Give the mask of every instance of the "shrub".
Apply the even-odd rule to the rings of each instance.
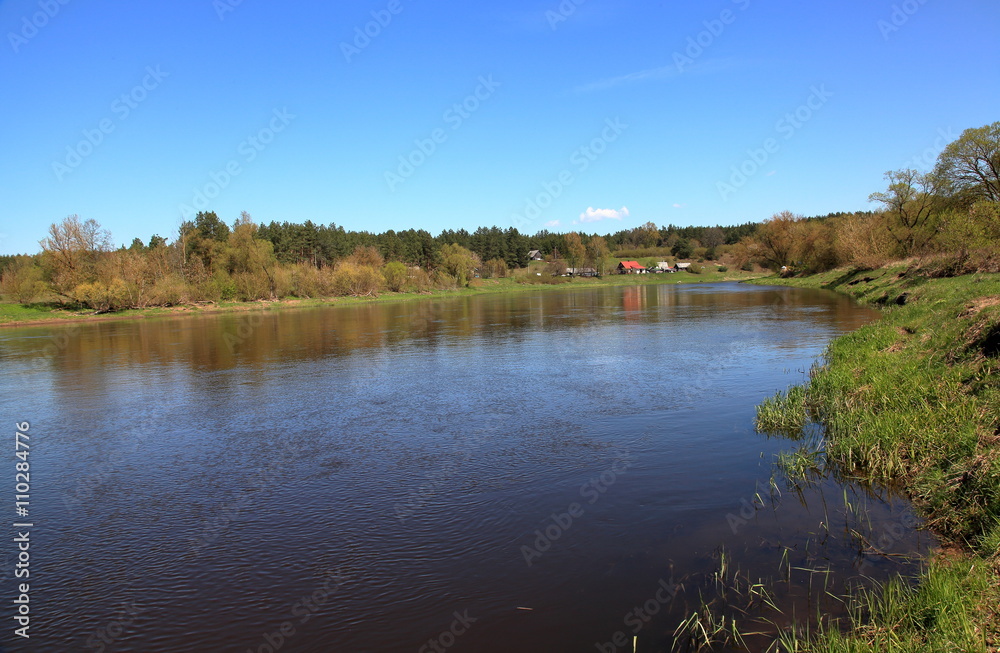
[[[120,279],[115,278],[106,284],[99,281],[81,284],[74,289],[74,295],[85,305],[99,312],[107,312],[120,310],[130,307],[128,289],[125,283]]]
[[[321,270],[309,263],[300,263],[293,265],[291,272],[291,285],[290,294],[299,297],[314,297],[328,294],[329,289],[329,285]]]
[[[432,281],[429,274],[423,269],[419,267],[413,267],[408,269],[408,273],[406,287],[412,291],[419,292],[425,292],[431,287]]]
[[[483,278],[504,278],[508,276],[509,270],[506,263],[503,259],[495,258],[489,260],[484,263],[481,269]]]
[[[349,261],[342,261],[336,268],[333,274],[333,290],[335,294],[342,296],[374,296],[384,288],[385,281],[380,271],[368,265],[358,265]]]
[[[154,284],[151,294],[151,304],[169,306],[179,304],[184,301],[189,295],[189,286],[179,274],[171,273],[166,276],[159,278]]]
[[[271,298],[271,287],[270,280],[262,273],[239,272],[230,279],[235,289],[235,297],[241,301],[253,301],[267,299]]]
[[[728,272],[729,270],[728,266],[724,265],[720,265],[719,267],[718,265],[717,271],[723,273]]]
[[[5,269],[0,280],[0,291],[12,297],[21,304],[29,304],[40,294],[44,291],[45,285],[42,281],[42,269],[36,265],[31,257],[18,257],[12,264]]]
[[[382,272],[385,280],[386,285],[389,291],[396,292],[402,291],[406,285],[408,278],[408,270],[404,264],[393,260],[385,265]]]

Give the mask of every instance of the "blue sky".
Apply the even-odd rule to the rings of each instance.
[[[522,0],[494,3],[434,3],[423,0],[267,3],[256,0],[179,0],[169,3],[61,0],[0,1],[0,116],[0,254],[37,251],[48,225],[72,214],[100,221],[119,244],[174,234],[186,212],[207,208],[231,223],[246,209],[256,221],[331,222],[356,230],[518,227],[522,232],[582,230],[605,233],[642,224],[729,224],[763,219],[783,209],[807,215],[869,208],[867,194],[882,189],[885,170],[929,165],[943,144],[967,129],[1000,120],[1000,4],[994,0],[814,1],[719,0],[700,3],[589,0]]]

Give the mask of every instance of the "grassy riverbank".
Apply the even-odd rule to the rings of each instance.
[[[760,414],[763,429],[802,422],[806,414],[827,426],[827,458],[848,474],[902,485],[928,523],[947,543],[946,551],[935,556],[914,588],[901,581],[853,598],[855,606],[849,624],[825,624],[818,633],[789,635],[782,651],[996,651],[1000,645],[1000,584],[998,580],[998,551],[1000,547],[1000,274],[980,274],[936,279],[914,265],[898,265],[872,271],[835,271],[802,278],[756,280],[760,283],[836,290],[883,309],[883,318],[832,342],[823,365],[815,369],[804,392],[796,389],[771,401]]]
[[[97,314],[90,310],[81,310],[50,303],[39,303],[26,306],[7,301],[0,303],[0,326],[21,326],[50,323],[164,317],[253,310],[276,310],[289,308],[381,302],[414,301],[431,298],[462,297],[483,294],[547,291],[612,286],[661,285],[751,280],[762,275],[738,270],[723,272],[707,270],[699,275],[683,272],[671,274],[623,275],[612,274],[599,278],[565,278],[559,283],[519,283],[514,278],[474,280],[469,287],[421,292],[388,292],[372,297],[288,298],[270,301],[202,303],[128,310]]]

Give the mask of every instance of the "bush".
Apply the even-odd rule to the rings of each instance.
[[[406,286],[409,290],[417,292],[424,292],[430,289],[432,282],[430,275],[423,269],[419,267],[413,267],[408,269],[408,274]]]
[[[401,262],[393,261],[386,264],[383,269],[383,274],[388,290],[394,292],[399,292],[403,290],[406,285],[409,274],[406,266]]]
[[[338,264],[333,274],[333,293],[342,296],[376,296],[384,287],[385,281],[379,270],[367,265],[358,265],[349,261],[345,261]]]
[[[160,278],[154,284],[151,294],[151,304],[158,305],[170,306],[182,303],[189,295],[189,286],[180,275],[172,273]]]
[[[481,269],[483,279],[484,278],[504,278],[508,276],[509,270],[506,262],[502,259],[495,258],[489,260],[484,263]]]
[[[691,265],[688,269],[689,272],[693,274],[702,274],[704,271],[704,267],[696,263]]]
[[[720,265],[719,267],[718,265],[717,271],[723,273],[728,272],[729,270],[728,266],[724,265]]]
[[[752,272],[754,268],[752,263],[748,261],[746,262],[745,262],[740,266],[740,270],[750,272]]]
[[[19,257],[5,269],[0,280],[0,291],[12,297],[21,304],[29,304],[44,291],[45,285],[42,281],[42,269],[36,265],[31,257]]]
[[[232,277],[231,282],[235,288],[235,292],[234,296],[241,301],[252,301],[268,299],[271,297],[271,285],[270,281],[265,274],[261,273],[239,272]]]
[[[237,287],[232,278],[226,272],[218,272],[213,275],[209,284],[212,288],[208,291],[217,297],[217,301],[231,301],[236,297],[237,291]]]
[[[120,279],[115,278],[106,284],[99,281],[91,283],[85,283],[78,286],[74,289],[74,295],[85,305],[99,312],[107,312],[120,310],[131,307],[129,301],[129,293],[126,284]]]
[[[300,263],[294,265],[291,271],[291,285],[290,294],[299,297],[315,297],[329,294],[329,285],[321,270],[309,263]]]

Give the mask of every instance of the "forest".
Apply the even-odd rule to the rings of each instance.
[[[100,312],[198,302],[274,300],[289,297],[373,296],[383,292],[412,292],[466,286],[478,278],[503,278],[529,266],[528,251],[538,250],[549,263],[541,274],[551,278],[562,274],[566,267],[589,267],[606,274],[619,259],[720,261],[746,270],[764,268],[787,274],[818,272],[844,266],[871,270],[891,261],[917,257],[933,260],[941,276],[1000,269],[1000,121],[966,131],[943,149],[932,171],[905,169],[885,173],[886,187],[869,195],[875,210],[804,217],[784,210],[763,221],[729,226],[658,226],[653,223],[605,234],[539,232],[525,235],[515,228],[481,227],[474,231],[446,230],[435,236],[422,229],[376,233],[348,230],[336,224],[274,222],[259,224],[245,211],[229,225],[213,211],[200,211],[192,221],[185,221],[171,238],[155,235],[115,248],[111,234],[96,220],[73,215],[50,225],[37,253],[0,257],[0,290],[7,300],[27,304],[40,302],[88,308]]]

